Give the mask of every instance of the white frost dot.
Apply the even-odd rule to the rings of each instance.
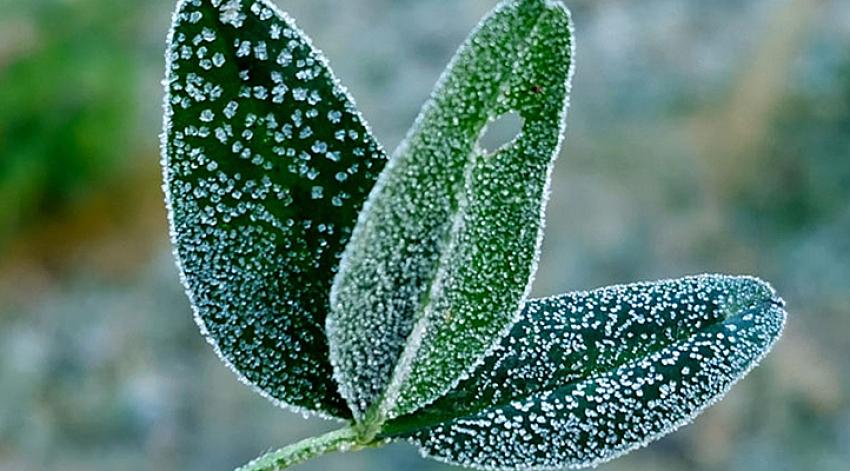
[[[236,28],[240,28],[247,16],[242,11],[241,0],[229,0],[220,7],[220,20],[222,23],[229,24]]]

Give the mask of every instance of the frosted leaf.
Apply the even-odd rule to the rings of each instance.
[[[173,240],[184,283],[202,330],[227,364],[266,397],[299,410],[346,418],[351,414],[333,381],[324,326],[330,288],[345,243],[350,237],[358,213],[386,160],[344,89],[337,82],[320,53],[283,13],[267,0],[186,0],[178,2],[168,43],[163,154],[165,184]],[[296,86],[315,99],[312,104],[302,103],[288,91]],[[310,158],[316,141],[324,143],[322,156]],[[358,136],[344,141],[334,138],[339,129]],[[302,138],[294,129],[309,126],[311,138]],[[293,60],[281,65],[273,59],[285,55]],[[310,77],[296,77],[307,68]],[[332,151],[334,159],[323,157]]]
[[[385,437],[404,437],[421,446],[422,453],[440,460],[483,469],[542,469],[591,466],[614,458],[669,433],[692,420],[701,411],[718,400],[768,352],[781,333],[785,320],[784,304],[767,284],[750,277],[704,275],[676,280],[616,286],[527,302],[521,319],[475,373],[429,407],[386,424]]]
[[[551,168],[562,139],[572,65],[572,40],[569,14],[560,3],[543,0],[504,1],[482,23],[460,49],[408,135],[393,156],[363,211],[331,292],[332,312],[328,319],[331,357],[342,392],[358,418],[376,421],[415,410],[450,389],[486,352],[515,320],[536,265]],[[514,141],[489,155],[476,145],[489,122],[513,111],[525,121],[520,134]]]

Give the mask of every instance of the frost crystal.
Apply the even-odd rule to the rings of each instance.
[[[405,436],[422,447],[423,453],[441,460],[482,469],[542,469],[591,466],[606,461],[663,436],[693,419],[699,412],[719,399],[767,353],[781,332],[785,319],[784,305],[769,286],[753,278],[705,275],[678,280],[617,286],[527,302],[521,319],[471,377],[426,409],[388,424],[387,436]]]
[[[221,22],[238,28],[242,27],[244,21],[246,17],[242,10],[241,0],[227,0],[220,8],[220,13],[219,17]],[[214,0],[213,3],[220,3],[221,0]]]
[[[174,245],[184,281],[202,330],[225,361],[246,381],[277,403],[346,419],[351,415],[333,380],[324,328],[330,287],[340,257],[364,201],[386,159],[344,90],[338,85],[321,55],[287,17],[266,0],[183,0],[177,6],[168,45],[163,150],[164,177]],[[307,96],[316,98],[312,104],[299,102],[288,90],[295,83]],[[309,123],[311,131],[309,140],[291,131]],[[359,138],[340,141],[334,137],[338,130],[356,134]],[[271,59],[283,55],[294,59],[283,66]],[[322,158],[310,156],[317,143],[321,143]],[[307,68],[310,72],[308,79],[295,78]],[[334,160],[323,157],[332,151]]]
[[[461,378],[515,320],[535,268],[551,168],[561,142],[572,66],[572,39],[569,15],[560,3],[537,0],[506,1],[482,23],[461,48],[412,129],[391,160],[369,200],[346,252],[331,294],[332,312],[327,321],[332,359],[341,390],[359,418],[377,408],[377,415],[390,417],[412,411],[437,398]],[[525,121],[518,139],[492,154],[485,153],[476,143],[490,121],[514,111]]]

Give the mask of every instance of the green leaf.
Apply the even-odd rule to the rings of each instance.
[[[759,362],[780,335],[785,319],[784,305],[768,285],[754,278],[706,275],[677,280],[616,286],[527,302],[521,319],[473,375],[428,408],[385,424],[384,438],[406,438],[419,445],[424,454],[443,461],[485,469],[529,469],[591,466],[614,458],[660,437],[691,421],[699,412],[721,398],[731,386]]]
[[[330,287],[344,248],[363,203],[386,159],[345,90],[337,83],[324,58],[290,19],[266,0],[186,0],[178,3],[168,44],[163,162],[173,241],[182,276],[200,327],[223,360],[245,381],[278,404],[346,419],[351,414],[333,382],[324,327]]]
[[[536,265],[551,169],[562,139],[572,65],[572,40],[569,14],[560,3],[547,0],[505,1],[489,15],[459,50],[406,139],[392,157],[359,220],[331,294],[332,311],[327,323],[336,378],[356,417],[369,424],[415,410],[450,389],[464,373],[470,370],[516,319]],[[516,139],[489,155],[477,143],[488,123],[509,112],[521,116],[524,125]]]

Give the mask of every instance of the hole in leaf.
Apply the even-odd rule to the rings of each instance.
[[[524,121],[520,115],[512,111],[502,115],[487,125],[484,129],[478,143],[480,147],[488,153],[494,152],[512,141],[521,132]]]

